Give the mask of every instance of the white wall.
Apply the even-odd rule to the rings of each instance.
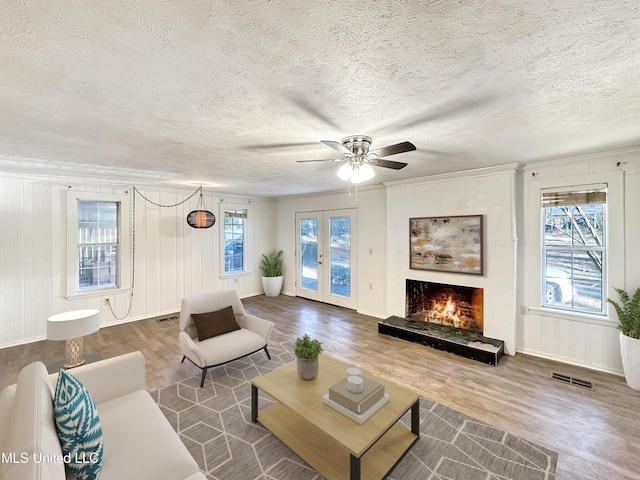
[[[355,208],[358,213],[358,311],[380,318],[404,314],[405,278],[483,287],[485,298],[485,335],[505,340],[508,353],[522,352],[618,374],[622,373],[615,320],[553,313],[540,309],[540,210],[531,204],[543,186],[611,182],[623,185],[608,210],[612,226],[610,244],[616,245],[609,266],[610,285],[634,291],[640,284],[640,148],[531,164],[517,173],[514,191],[514,166],[489,169],[390,183],[385,186],[359,188],[358,200],[346,190],[319,195],[285,197],[275,200],[252,199],[250,214],[250,274],[229,279],[219,278],[219,248],[220,196],[204,195],[208,207],[219,219],[212,229],[199,231],[187,227],[184,218],[195,205],[195,200],[180,209],[159,209],[137,198],[136,235],[136,274],[133,307],[126,321],[177,311],[183,294],[211,289],[237,288],[243,297],[260,293],[260,254],[284,249],[284,293],[294,294],[295,212]],[[47,317],[62,311],[86,307],[101,308],[104,325],[119,322],[103,306],[103,295],[69,300],[65,298],[65,202],[67,186],[0,178],[0,347],[45,338]],[[408,268],[408,219],[412,217],[483,214],[485,274],[481,276],[413,270]],[[192,192],[147,189],[143,193],[160,204],[178,203]],[[127,293],[112,296],[118,317],[127,312]],[[248,203],[248,199],[225,199],[225,203]],[[91,189],[111,194],[114,187]]]
[[[0,179],[0,348],[46,338],[46,318],[54,313],[83,308],[97,308],[101,310],[101,321],[103,326],[179,311],[182,296],[191,293],[235,287],[243,297],[262,293],[259,265],[262,250],[275,248],[274,201],[270,200],[225,198],[222,204],[241,203],[249,209],[250,240],[248,245],[250,274],[227,278],[220,278],[220,206],[222,197],[204,194],[206,205],[217,217],[217,223],[209,229],[192,229],[186,223],[186,215],[197,206],[197,196],[182,206],[171,208],[159,208],[136,196],[135,286],[131,310],[127,316],[131,291],[66,298],[66,200],[68,185],[43,184],[17,179]],[[145,188],[140,191],[151,201],[164,205],[175,204],[187,198],[193,191]],[[71,186],[76,190],[107,193],[133,192],[131,187],[89,187]],[[107,297],[112,301],[116,316],[112,315],[103,300]],[[127,212],[127,220],[131,222],[131,213]]]
[[[608,237],[609,255],[607,260],[608,296],[618,299],[612,287],[623,288],[631,292],[640,286],[640,258],[638,251],[640,232],[640,150],[632,149],[557,160],[530,165],[523,169],[521,182],[522,208],[520,214],[523,220],[524,240],[520,252],[522,294],[519,312],[521,330],[519,336],[518,351],[617,374],[622,374],[616,315],[609,305],[607,317],[584,315],[564,314],[540,308],[540,237],[540,189],[545,188],[600,183],[608,183]],[[521,315],[520,310],[529,313]]]
[[[356,268],[359,281],[357,294],[358,302],[357,310],[362,313],[382,318],[386,318],[386,221],[386,190],[382,187],[359,187],[356,201],[355,191],[348,195],[347,183],[344,190],[327,194],[278,198],[276,205],[277,217],[277,232],[276,241],[278,248],[283,249],[285,262],[283,273],[285,277],[283,292],[290,295],[295,295],[295,213],[300,212],[354,208],[357,212],[358,238]]]
[[[517,240],[514,214],[515,188],[515,164],[506,167],[492,168],[390,183],[388,184],[387,201],[388,216],[387,229],[388,252],[387,259],[387,315],[405,316],[405,279],[409,279],[484,288],[484,336],[504,340],[506,353],[515,355],[516,349],[516,264]],[[416,217],[456,216],[459,215],[483,215],[483,236],[484,275],[475,275],[409,269],[409,218]]]

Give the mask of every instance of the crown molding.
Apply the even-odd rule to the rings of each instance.
[[[602,160],[610,159],[624,162],[626,156],[634,154],[640,155],[640,146],[633,146],[635,147],[630,147],[611,150],[586,153],[569,156],[553,157],[525,165],[522,169],[525,172],[549,166],[555,166],[573,163],[579,161]]]
[[[417,177],[412,179],[399,180],[384,183],[384,187],[391,188],[402,186],[420,184],[443,182],[468,178],[484,177],[507,173],[515,173],[519,168],[520,164],[516,163],[475,169],[421,177]]]

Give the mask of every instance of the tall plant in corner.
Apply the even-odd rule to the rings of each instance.
[[[620,303],[607,297],[607,302],[611,303],[614,307],[618,316],[619,322],[618,328],[620,331],[620,342],[622,362],[626,380],[628,385],[636,390],[640,390],[640,289],[639,287],[631,297],[624,289],[614,288],[614,291],[619,295]]]
[[[281,250],[276,253],[268,256],[262,253],[262,264],[260,267],[265,277],[275,277],[282,276],[282,267],[283,261],[282,259],[283,251]]]
[[[276,253],[268,255],[262,254],[262,263],[260,267],[263,273],[262,279],[262,283],[265,295],[274,297],[279,295],[282,288],[283,280],[282,272],[283,258],[283,251],[281,250]]]

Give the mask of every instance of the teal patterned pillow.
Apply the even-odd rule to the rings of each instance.
[[[103,452],[103,439],[101,425],[95,405],[84,385],[76,378],[64,370],[61,370],[57,382],[54,400],[55,422],[57,431],[65,458],[65,462],[78,479],[85,480],[94,480],[98,478],[101,468]]]

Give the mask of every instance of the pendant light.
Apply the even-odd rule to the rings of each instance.
[[[196,210],[190,212],[187,216],[187,224],[193,228],[210,228],[215,224],[216,218],[214,214],[206,209],[202,193],[202,186],[199,187],[200,195],[196,209]]]

